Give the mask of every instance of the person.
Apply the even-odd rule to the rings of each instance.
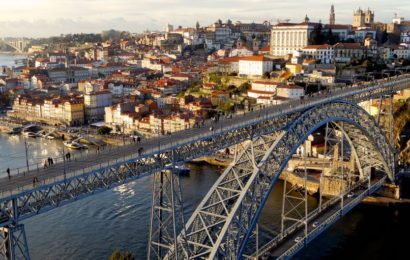
[[[134,144],[135,142],[136,144],[136,139],[134,135],[132,138]]]
[[[211,131],[213,131],[213,127],[211,125],[210,130]]]
[[[35,187],[36,179],[36,177],[33,177],[33,187]]]
[[[44,162],[44,168],[45,170],[48,166],[48,159],[45,159]]]
[[[51,158],[49,157],[47,158],[48,162],[48,166],[51,166]]]
[[[9,181],[11,178],[10,174],[10,170],[8,167],[6,171],[7,173]]]
[[[139,144],[141,141],[141,137],[139,135],[137,138],[137,143]]]
[[[99,145],[98,147],[97,145],[97,153],[99,153],[100,149]]]

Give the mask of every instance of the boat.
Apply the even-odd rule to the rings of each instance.
[[[187,167],[183,165],[181,166],[176,165],[175,168],[177,170],[178,170],[180,175],[183,176],[189,176],[190,173],[190,169]]]
[[[8,134],[17,134],[21,133],[21,129],[22,131],[21,127],[15,127],[11,129],[9,129],[11,130],[6,133]]]
[[[89,148],[85,145],[79,143],[75,141],[65,141],[67,142],[63,142],[64,146],[65,146],[72,149],[85,149]]]
[[[23,132],[23,135],[26,137],[31,137],[35,138],[39,136],[35,133],[33,132]]]
[[[46,136],[46,138],[50,140],[56,139],[55,138],[55,137],[50,135]]]

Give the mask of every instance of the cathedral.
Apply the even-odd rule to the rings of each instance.
[[[374,21],[374,12],[373,12],[369,9],[368,9],[365,11],[364,11],[359,8],[359,9],[354,12],[353,17],[353,27],[370,27],[373,25]]]

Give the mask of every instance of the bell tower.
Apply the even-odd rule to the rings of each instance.
[[[335,17],[334,6],[332,3],[330,11],[329,23],[330,25],[334,25],[335,23]]]

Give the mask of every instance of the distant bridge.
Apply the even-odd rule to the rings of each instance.
[[[14,39],[12,40],[0,40],[0,43],[3,43],[12,48],[18,53],[24,53],[26,50],[30,42],[29,40],[21,39]]]

